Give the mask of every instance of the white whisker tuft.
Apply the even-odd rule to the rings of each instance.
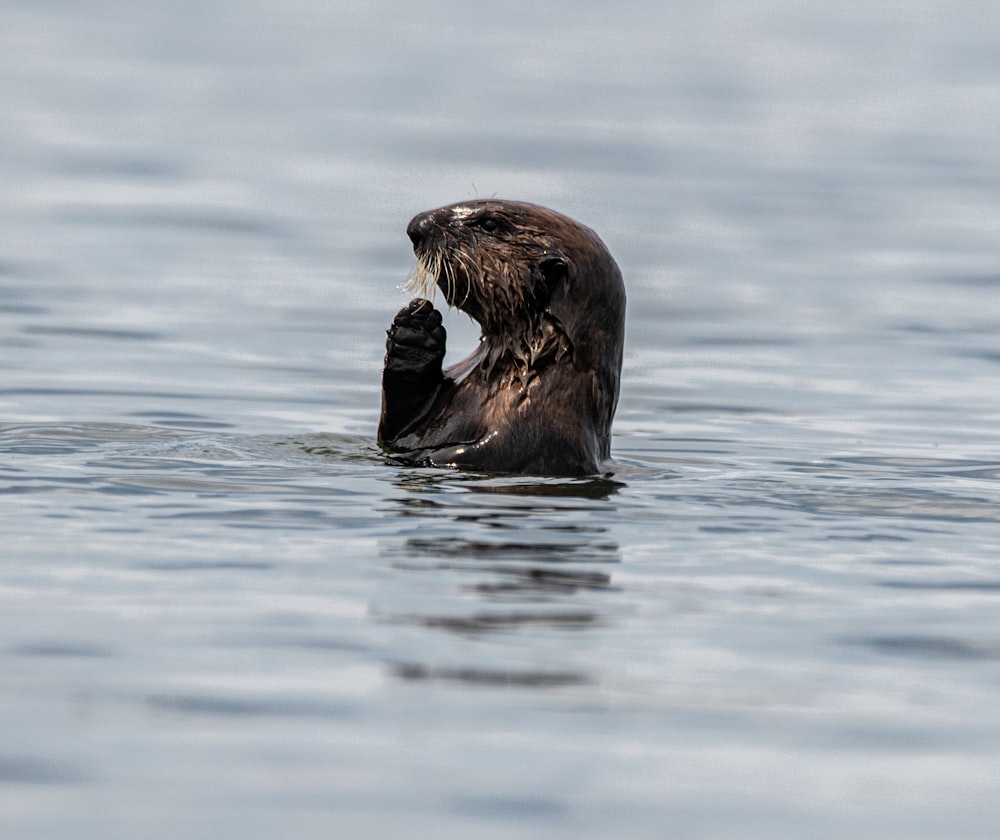
[[[436,283],[440,269],[440,262],[436,256],[431,258],[431,264],[427,263],[424,258],[418,256],[411,272],[402,284],[402,288],[409,293],[425,297],[433,297],[437,287]]]

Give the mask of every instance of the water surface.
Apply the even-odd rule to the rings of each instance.
[[[381,2],[344,10],[313,3],[195,3],[154,9],[98,0],[91,3],[8,3],[0,30],[0,173],[6,199],[0,207],[0,613],[0,825],[9,837],[553,837],[995,837],[1000,743],[1000,570],[1000,265],[999,18],[985,5],[930,2],[874,8],[861,4],[507,4],[503,9]],[[569,481],[402,468],[384,463],[374,443],[384,336],[411,264],[404,224],[417,210],[492,194],[550,204],[597,229],[621,263],[630,298],[613,478]],[[452,359],[472,349],[475,329],[454,312],[447,317]]]

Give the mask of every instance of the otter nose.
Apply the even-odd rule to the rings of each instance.
[[[433,218],[431,212],[427,212],[416,215],[410,222],[407,227],[407,234],[414,246],[418,245],[427,238],[434,224]]]

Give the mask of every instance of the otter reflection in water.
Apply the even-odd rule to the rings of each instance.
[[[468,358],[442,371],[446,336],[439,312],[425,298],[417,297],[397,314],[388,333],[378,440],[396,459],[408,463],[499,472],[573,476],[595,475],[605,470],[610,454],[610,430],[618,398],[624,334],[625,293],[620,271],[596,233],[562,214],[528,203],[497,200],[479,200],[452,205],[417,215],[407,227],[417,260],[408,287],[425,295],[435,283],[449,303],[475,319],[482,329],[479,346]]]

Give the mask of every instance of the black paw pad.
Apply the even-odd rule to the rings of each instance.
[[[404,351],[409,348],[425,351],[432,356],[439,353],[443,356],[447,333],[442,325],[442,316],[427,299],[416,298],[397,313],[388,332],[387,349],[391,355],[397,348]]]

